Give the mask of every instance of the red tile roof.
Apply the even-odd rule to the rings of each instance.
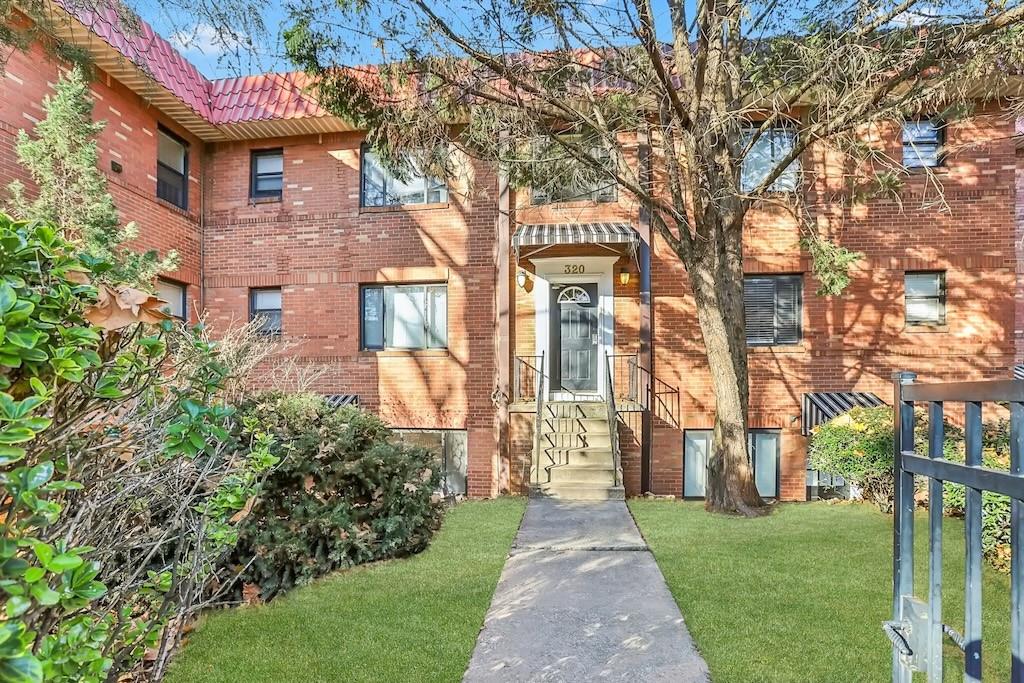
[[[122,12],[112,4],[97,8],[92,1],[81,7],[76,0],[56,0],[68,13],[174,95],[208,123],[215,125],[324,116],[328,115],[305,88],[309,83],[308,77],[302,73],[268,74],[212,80],[207,78],[168,41],[156,33],[148,23],[140,19],[127,26]]]

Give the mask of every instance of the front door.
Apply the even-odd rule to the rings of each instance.
[[[598,346],[599,330],[598,285],[594,283],[578,284],[553,284],[551,288],[551,320],[552,376],[558,389],[574,392],[596,392],[598,387]]]

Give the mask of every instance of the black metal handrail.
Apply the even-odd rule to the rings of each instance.
[[[544,386],[544,355],[542,351],[537,365],[535,379],[535,423],[534,446],[534,458],[536,462],[534,469],[534,484],[540,485],[540,479],[541,464],[540,460],[543,415],[545,395]]]
[[[543,365],[544,355],[532,356],[516,356],[513,368],[513,402],[526,402],[535,400],[539,389],[543,382]]]
[[[608,380],[608,385],[619,403],[627,401],[636,405],[678,429],[681,403],[679,389],[653,376],[648,369],[641,366],[637,354],[608,354],[611,374]]]

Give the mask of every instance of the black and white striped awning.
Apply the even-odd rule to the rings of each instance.
[[[886,404],[877,395],[867,392],[811,392],[804,394],[802,416],[802,434],[806,436],[816,427],[846,412],[855,407],[878,407]]]
[[[520,224],[513,236],[512,243],[517,252],[524,247],[542,247],[558,245],[582,245],[587,244],[610,245],[627,245],[631,250],[635,250],[640,241],[639,234],[629,223],[610,222],[608,223],[568,223],[546,224]]]

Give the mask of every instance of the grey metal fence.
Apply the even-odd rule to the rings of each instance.
[[[964,681],[982,681],[982,491],[992,491],[1011,498],[1011,628],[1009,653],[984,653],[988,656],[1010,656],[1011,683],[1024,683],[1024,380],[916,384],[913,372],[894,373],[894,471],[895,477],[893,595],[893,619],[883,626],[893,645],[893,683],[911,683],[914,671],[925,672],[928,683],[943,681],[943,643],[946,638],[964,652]],[[966,486],[965,542],[964,631],[963,635],[944,622],[942,602],[942,529],[944,481]],[[1008,472],[982,466],[982,407],[984,403],[1008,405],[1010,416],[1010,466]],[[916,597],[914,590],[914,546],[915,476],[927,479],[929,507],[928,579],[926,600]],[[964,405],[965,463],[956,463],[943,458],[944,410],[947,403]],[[929,419],[927,455],[915,453],[914,418],[915,403],[927,406]]]

